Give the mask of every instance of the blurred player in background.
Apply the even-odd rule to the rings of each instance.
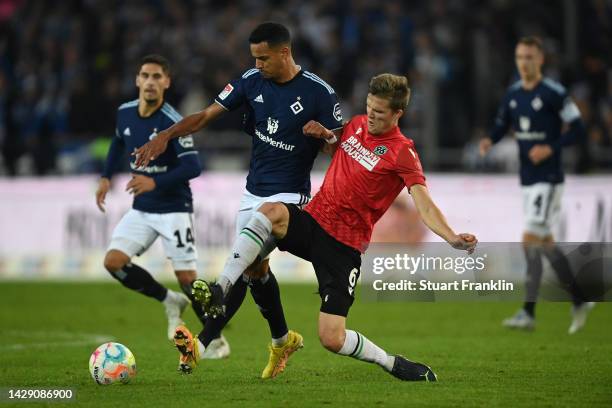
[[[319,139],[305,137],[301,129],[309,120],[316,120],[340,134],[342,123],[340,107],[334,90],[320,78],[297,65],[292,57],[290,33],[284,25],[267,22],[256,27],[249,37],[250,51],[255,60],[255,68],[247,70],[241,77],[230,82],[216,98],[215,102],[200,112],[188,116],[136,151],[138,165],[145,165],[164,151],[169,140],[199,131],[224,112],[234,110],[244,105],[248,108],[244,131],[252,137],[253,145],[247,184],[236,220],[236,236],[252,240],[259,247],[257,259],[254,258],[241,269],[242,278],[235,283],[227,300],[225,315],[210,318],[197,339],[198,347],[197,359],[189,360],[181,355],[180,367],[188,374],[208,347],[210,342],[222,329],[236,312],[244,300],[247,285],[262,314],[268,321],[272,338],[269,361],[262,373],[262,378],[272,378],[283,371],[288,357],[303,345],[303,338],[299,333],[288,330],[282,306],[278,284],[269,267],[269,255],[277,245],[274,238],[261,239],[245,225],[264,202],[282,202],[298,205],[305,205],[310,199],[310,173],[317,153],[331,145]],[[194,342],[190,332],[184,327],[176,330],[175,342],[180,351],[185,351],[185,344]]]
[[[188,181],[202,173],[197,151],[193,150],[193,140],[190,135],[174,141],[169,149],[146,167],[137,169],[131,156],[132,178],[126,188],[134,197],[133,206],[123,217],[115,229],[104,262],[105,268],[126,287],[162,302],[165,307],[168,320],[168,338],[172,340],[175,328],[182,324],[181,315],[190,300],[183,294],[167,289],[154,279],[145,269],[131,262],[133,256],[142,255],[160,235],[167,256],[171,261],[179,284],[187,296],[191,297],[191,284],[196,278],[197,253],[194,241],[192,194]],[[182,118],[171,105],[164,101],[164,94],[170,85],[170,69],[168,61],[160,55],[150,55],[142,58],[135,85],[139,88],[139,99],[120,105],[117,112],[116,133],[111,144],[96,195],[96,202],[101,211],[105,211],[104,207],[106,195],[110,188],[111,178],[126,150],[130,152],[154,138],[158,132],[171,126]],[[226,355],[230,352],[222,338],[216,344]],[[195,303],[196,314],[201,315],[201,311]]]
[[[315,270],[321,299],[318,327],[320,341],[325,348],[332,352],[377,364],[397,378],[408,381],[436,381],[437,377],[426,365],[410,361],[401,356],[388,355],[385,351],[360,333],[346,329],[346,318],[354,299],[354,290],[360,274],[361,256],[369,244],[374,225],[386,211],[404,187],[408,188],[420,215],[426,225],[455,248],[472,252],[477,244],[476,237],[470,234],[456,234],[430,197],[414,143],[399,131],[398,121],[405,111],[409,100],[410,91],[406,77],[389,74],[381,74],[371,79],[367,101],[367,114],[354,117],[345,127],[339,141],[333,145],[335,149],[332,161],[320,190],[304,210],[294,204],[280,203],[265,203],[255,212],[243,230],[250,232],[238,236],[218,283],[201,285],[201,294],[196,294],[196,299],[206,299],[202,306],[211,312],[221,311],[230,286],[239,279],[242,269],[256,258],[259,251],[258,240],[265,241],[272,236],[278,240],[278,247],[311,262]],[[304,128],[304,133],[315,138],[332,138],[334,133],[318,122],[310,121]],[[189,345],[186,356],[195,360],[198,347],[197,342]],[[257,240],[251,239],[250,234],[256,235]]]
[[[535,307],[542,275],[542,254],[549,260],[561,283],[570,293],[573,299],[572,320],[569,330],[570,335],[582,328],[593,303],[585,302],[573,277],[568,260],[554,241],[551,229],[559,214],[564,179],[561,157],[563,147],[571,145],[585,133],[578,109],[562,85],[542,75],[542,66],[544,62],[544,53],[541,41],[535,37],[525,37],[519,40],[515,50],[515,61],[521,79],[509,88],[499,108],[490,137],[480,141],[480,153],[484,156],[494,144],[501,140],[511,127],[519,144],[520,168],[525,226],[523,241],[527,264],[526,299],[523,308],[512,317],[502,321],[505,327],[531,330],[535,329]],[[562,133],[563,124],[569,128]]]

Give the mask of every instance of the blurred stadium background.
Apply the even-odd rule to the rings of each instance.
[[[251,29],[263,20],[280,20],[292,30],[296,62],[330,82],[339,96],[345,119],[363,111],[368,78],[383,71],[405,74],[414,91],[408,112],[401,124],[404,133],[415,140],[434,196],[457,229],[466,229],[489,241],[519,241],[522,221],[517,175],[518,159],[514,140],[507,138],[484,161],[477,156],[477,141],[486,134],[505,88],[517,78],[513,57],[514,43],[522,35],[540,35],[547,50],[545,74],[565,84],[579,107],[587,128],[586,138],[564,152],[569,177],[564,200],[565,210],[558,231],[562,240],[612,241],[612,2],[608,0],[518,1],[428,1],[239,1],[195,0],[106,1],[94,0],[50,2],[46,1],[0,0],[0,278],[105,278],[101,259],[115,224],[131,203],[123,189],[125,178],[118,180],[108,200],[109,212],[104,216],[95,208],[94,193],[98,175],[114,131],[115,110],[121,102],[137,98],[134,80],[139,58],[151,51],[165,55],[173,65],[173,84],[166,98],[184,115],[207,106],[228,81],[253,65],[246,40]],[[217,273],[233,234],[233,219],[249,163],[250,139],[239,131],[242,112],[225,115],[195,139],[207,172],[193,183],[202,273]],[[405,194],[377,229],[376,241],[412,242],[434,239],[424,231]],[[170,271],[158,248],[142,261],[153,271]],[[296,273],[293,259],[279,257],[287,277],[314,278],[309,269]],[[314,180],[319,183],[329,160],[323,157],[317,162]]]

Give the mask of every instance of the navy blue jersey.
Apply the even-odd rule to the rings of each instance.
[[[152,191],[141,194],[135,197],[133,203],[133,208],[142,211],[152,213],[193,212],[192,195],[188,180],[200,174],[201,168],[197,152],[194,148],[193,137],[190,135],[169,141],[167,150],[145,167],[138,169],[134,166],[135,156],[130,156],[130,165],[132,173],[148,175],[156,181],[156,188]],[[164,102],[160,108],[148,117],[140,117],[138,110],[138,99],[123,104],[118,108],[115,134],[102,176],[110,179],[119,156],[118,151],[125,150],[129,153],[140,147],[156,136],[157,133],[171,126],[182,118],[170,104]]]
[[[564,179],[562,168],[561,153],[563,145],[561,132],[563,123],[581,122],[579,110],[571,99],[562,85],[548,78],[543,78],[533,90],[527,90],[522,87],[522,82],[518,81],[509,88],[498,110],[491,136],[494,143],[500,140],[511,127],[519,144],[520,166],[520,177],[522,185],[530,185],[538,182],[561,183]],[[528,155],[530,149],[536,144],[547,144],[553,147],[553,154],[547,159],[536,165],[531,162]]]
[[[310,195],[310,173],[316,156],[324,141],[303,135],[302,127],[309,121],[314,119],[330,130],[342,128],[342,115],[335,91],[316,75],[302,70],[290,81],[280,84],[264,78],[257,69],[250,69],[239,78],[230,82],[214,100],[227,110],[233,110],[246,103],[248,110],[244,125],[245,132],[252,136],[253,142],[249,171],[246,188],[250,193],[259,196],[268,196],[280,193],[299,193]]]

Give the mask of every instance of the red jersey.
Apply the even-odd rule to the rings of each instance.
[[[340,143],[335,153],[320,190],[305,208],[323,229],[338,241],[364,253],[370,241],[374,225],[386,211],[405,186],[409,188],[415,184],[426,185],[420,162],[412,141],[404,136],[397,127],[383,134],[373,135],[368,132],[366,114],[354,117],[344,128]]]

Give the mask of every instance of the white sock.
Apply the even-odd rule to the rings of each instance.
[[[223,270],[218,280],[226,296],[228,290],[242,275],[249,265],[253,263],[262,249],[265,242],[270,236],[272,229],[272,225],[269,219],[263,214],[259,212],[255,212],[247,224],[240,232],[235,242],[230,255],[227,259]]]
[[[203,356],[206,348],[205,347],[198,337],[196,337],[196,340],[198,344],[198,360],[204,359],[203,358]]]
[[[162,302],[165,305],[172,305],[178,300],[177,298],[178,294],[175,292],[169,289],[168,288],[166,296]]]
[[[288,333],[283,336],[279,338],[272,338],[272,343],[274,347],[279,347],[283,345],[287,342],[288,338]]]
[[[387,354],[384,350],[356,331],[350,330],[345,330],[345,340],[343,346],[338,352],[338,354],[349,356],[363,361],[376,363],[387,371],[391,371],[394,363],[395,357]]]

